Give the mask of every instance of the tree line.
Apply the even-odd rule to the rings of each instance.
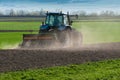
[[[77,14],[78,16],[87,17],[111,17],[120,16],[120,14],[113,11],[105,10],[106,11],[102,11],[98,13],[96,12],[87,13],[86,11],[78,11],[72,12],[73,15]]]
[[[14,16],[12,17],[17,16],[45,16],[46,13],[47,12],[42,9],[38,11],[29,11],[23,10],[19,10],[9,9],[11,10],[7,10],[4,12],[0,11],[0,16]],[[76,17],[82,16],[83,17],[111,17],[120,16],[120,14],[113,12],[115,11],[111,11],[105,10],[107,11],[102,11],[98,13],[96,12],[87,13],[86,11],[76,11],[69,13],[72,15],[76,15]]]
[[[7,10],[4,12],[0,11],[0,16],[13,16],[11,17],[20,16],[44,16],[46,13],[47,12],[42,9],[39,11],[30,11],[22,10],[18,10],[10,9],[12,10]]]

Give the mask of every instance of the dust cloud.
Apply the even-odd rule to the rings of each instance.
[[[19,44],[19,43],[14,44],[2,43],[1,45],[1,49],[17,49]]]
[[[45,41],[47,42],[42,42],[40,43],[36,41],[37,42],[28,41],[24,43],[23,41],[23,45],[20,46],[16,49],[22,49],[33,50],[37,49],[44,50],[58,50],[71,49],[69,50],[73,49],[72,50],[77,48],[81,48],[82,46],[82,33],[77,32],[77,33],[75,36],[74,34],[72,38],[68,36],[65,40],[65,41],[64,45],[63,42],[61,45],[61,42],[57,40],[54,42],[53,43],[49,42]]]

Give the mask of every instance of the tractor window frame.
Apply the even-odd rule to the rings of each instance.
[[[49,20],[50,20],[49,16],[47,16],[46,15],[45,24],[49,24]]]
[[[65,20],[63,20],[65,25],[69,25],[69,22],[67,14],[66,16],[65,14],[63,19]]]
[[[53,26],[51,19],[52,20],[51,16],[52,17],[53,16],[53,22],[54,20],[54,16],[53,15],[47,15],[46,17],[45,24],[50,25],[48,26]]]

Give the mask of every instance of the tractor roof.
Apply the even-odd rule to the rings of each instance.
[[[51,13],[47,13],[47,15],[65,15],[67,14],[61,13],[49,12]]]

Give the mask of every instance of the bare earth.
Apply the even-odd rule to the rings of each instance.
[[[115,59],[120,58],[120,43],[106,43],[102,44],[98,44],[84,45],[83,47],[79,48],[71,48],[55,49],[48,49],[50,50],[44,49],[20,49],[4,50],[0,50],[0,72],[4,72],[20,70],[31,69],[40,68],[56,66],[62,65],[75,64],[79,64],[92,61],[96,61],[110,59]]]

